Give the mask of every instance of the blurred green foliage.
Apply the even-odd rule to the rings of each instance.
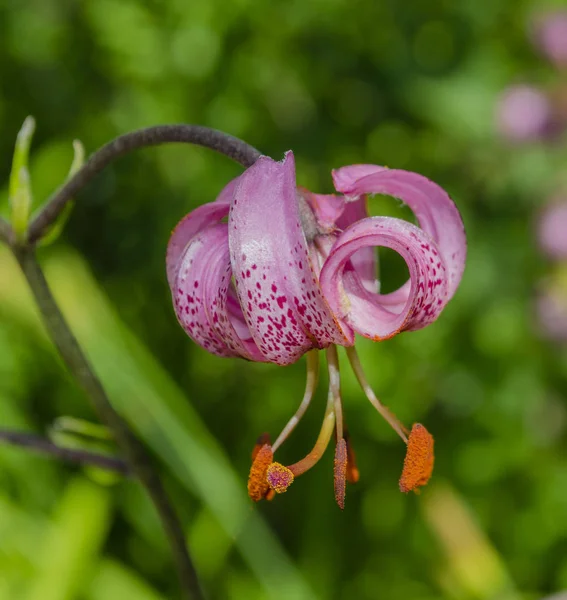
[[[366,401],[347,368],[343,376],[346,417],[363,477],[348,489],[345,513],[335,507],[332,490],[332,453],[276,501],[251,507],[244,496],[250,451],[259,432],[278,433],[302,397],[304,363],[284,369],[210,357],[187,338],[176,324],[165,279],[164,254],[169,232],[184,213],[211,199],[240,168],[206,150],[184,147],[148,149],[118,161],[82,193],[60,241],[40,252],[50,282],[114,401],[161,462],[171,492],[181,510],[198,567],[211,598],[431,599],[535,599],[567,587],[566,349],[540,340],[533,315],[534,286],[547,267],[534,242],[533,216],[565,175],[567,145],[510,147],[494,135],[494,104],[502,88],[516,81],[551,82],[558,76],[534,50],[526,34],[531,16],[542,6],[534,0],[416,0],[206,1],[187,0],[0,0],[0,212],[8,215],[8,179],[15,136],[28,113],[38,121],[29,165],[36,204],[64,181],[73,157],[72,140],[79,137],[89,152],[119,133],[151,124],[180,121],[208,125],[240,136],[277,159],[290,147],[296,152],[299,183],[318,191],[331,191],[330,168],[363,161],[419,171],[447,188],[461,209],[469,238],[469,258],[461,289],[435,325],[378,345],[362,341],[359,352],[375,391],[407,423],[423,421],[436,437],[437,464],[433,482],[420,496],[403,496],[396,488],[405,449]],[[0,451],[0,598],[10,600],[156,600],[176,597],[177,589],[168,548],[148,500],[133,482],[105,480],[98,471],[76,469],[3,447]],[[45,432],[61,414],[94,420],[86,400],[65,371],[44,334],[15,262],[0,248],[0,426]],[[323,390],[280,455],[283,462],[299,459],[312,446],[323,410]],[[386,252],[382,271],[387,289],[404,278],[398,260]],[[376,198],[372,212],[400,212],[396,203]]]

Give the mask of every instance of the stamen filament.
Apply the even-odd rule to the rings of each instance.
[[[336,415],[336,430],[337,440],[341,440],[343,437],[343,415],[340,388],[340,375],[337,349],[335,345],[330,345],[326,351],[329,375],[329,393],[333,394],[335,417]]]
[[[272,446],[274,453],[293,431],[305,413],[311,401],[318,382],[319,362],[319,354],[317,350],[311,350],[306,354],[307,362],[307,377],[306,386],[303,398],[298,409],[286,425]]]
[[[333,434],[335,426],[335,420],[334,397],[329,389],[327,404],[323,423],[317,440],[312,450],[308,453],[306,457],[299,461],[287,467],[295,477],[304,473],[315,465],[322,456],[328,445]]]
[[[408,437],[409,431],[386,406],[381,403],[374,393],[367,381],[365,376],[357,353],[354,347],[347,347],[346,352],[350,363],[357,379],[364,391],[368,399],[374,407],[397,433],[406,444],[408,443]]]

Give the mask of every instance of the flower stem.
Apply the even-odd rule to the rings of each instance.
[[[27,448],[33,452],[39,453],[53,458],[57,458],[75,463],[91,465],[123,475],[130,475],[131,471],[127,463],[122,459],[107,455],[79,449],[59,446],[47,439],[31,433],[9,430],[0,430],[0,443]]]
[[[125,462],[147,491],[159,515],[173,552],[184,597],[188,599],[201,600],[203,596],[186,544],[182,525],[145,450],[113,407],[100,381],[94,372],[56,303],[34,253],[35,246],[46,234],[75,195],[101,171],[114,160],[138,148],[166,143],[189,143],[209,148],[224,154],[246,167],[251,166],[261,155],[259,151],[244,142],[225,133],[202,126],[178,124],[156,126],[138,130],[119,136],[96,151],[47,201],[32,220],[24,238],[18,239],[12,227],[0,216],[0,239],[11,248],[23,271],[38,305],[47,330],[68,367],[88,395],[101,421],[108,426],[124,456]],[[55,455],[60,451],[43,444],[43,450]]]
[[[15,235],[10,225],[4,218],[0,217],[0,240],[4,242],[5,244],[10,245],[14,244]]]
[[[28,240],[33,243],[39,240],[61,212],[67,203],[92,179],[110,163],[116,159],[138,148],[166,143],[189,143],[209,148],[228,156],[245,167],[251,166],[261,155],[259,151],[241,140],[222,132],[202,126],[181,124],[148,127],[124,134],[107,143],[94,153],[80,169],[62,186],[53,195],[30,223],[28,233]]]
[[[54,298],[32,248],[16,246],[12,248],[26,278],[40,310],[45,325],[52,339],[68,367],[88,395],[99,417],[112,431],[116,442],[135,475],[146,489],[158,513],[174,554],[181,585],[185,598],[189,599],[200,600],[204,597],[199,584],[196,572],[187,549],[183,527],[144,448],[131,432],[124,420],[113,408],[100,380],[95,373],[69,327]]]

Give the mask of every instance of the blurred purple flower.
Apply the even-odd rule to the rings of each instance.
[[[550,258],[567,260],[567,197],[562,196],[552,200],[544,209],[539,218],[538,225],[538,240],[541,248]]]
[[[543,15],[536,20],[535,27],[535,42],[549,60],[559,67],[567,67],[567,9],[551,11]]]
[[[308,351],[327,348],[330,387],[324,421],[315,447],[304,459],[287,467],[272,461],[275,450],[287,438],[307,408],[315,390],[318,368],[318,353],[309,353],[306,391],[300,407],[272,446],[265,436],[255,451],[249,483],[249,495],[255,500],[285,491],[294,479],[317,463],[335,431],[337,442],[335,461],[335,494],[341,509],[344,503],[345,480],[356,481],[359,475],[343,423],[337,345],[347,347],[347,356],[369,400],[406,443],[410,441],[401,489],[406,492],[427,482],[433,463],[433,439],[421,425],[409,432],[376,397],[368,385],[353,347],[355,332],[374,340],[385,340],[403,331],[420,329],[435,321],[458,287],[464,267],[466,243],[462,220],[453,202],[439,186],[415,173],[370,165],[356,165],[333,171],[334,187],[343,195],[319,195],[296,187],[294,155],[289,151],[281,163],[264,156],[224,188],[215,202],[203,205],[188,214],[173,232],[167,251],[167,273],[177,318],[192,339],[213,354],[286,365],[295,362]],[[409,280],[393,293],[379,294],[374,247],[388,247],[402,255],[409,269]],[[367,217],[366,194],[388,194],[406,202],[415,214],[421,227],[390,217]]]
[[[536,87],[524,84],[509,87],[503,93],[498,102],[496,113],[496,122],[498,130],[502,136],[512,141],[520,142],[533,141],[544,137],[552,131],[552,110],[549,100],[545,94]]]
[[[536,315],[541,335],[548,339],[560,342],[567,342],[567,290],[563,286],[547,282],[545,286],[540,290],[536,298]]]

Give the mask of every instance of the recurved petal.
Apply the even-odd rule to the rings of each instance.
[[[381,167],[376,165],[360,164],[356,164],[332,170],[332,175],[334,184],[336,190],[348,196],[357,195],[359,192],[351,192],[349,191],[358,180],[369,175],[377,173],[381,171],[387,170],[387,167]]]
[[[220,193],[215,202],[208,203],[200,206],[189,213],[180,221],[173,231],[168,244],[166,256],[166,265],[168,282],[171,288],[176,276],[180,258],[190,241],[197,233],[210,225],[217,223],[228,216],[229,210],[229,206],[239,177],[237,177],[227,184]]]
[[[266,361],[251,335],[232,285],[232,270],[228,245],[228,225],[220,224],[215,227],[222,231],[222,239],[212,239],[211,243],[218,244],[218,250],[214,252],[207,266],[207,278],[210,294],[207,298],[207,311],[214,330],[235,355],[255,361]]]
[[[242,315],[238,305],[229,307],[230,298],[229,294],[231,275],[228,247],[228,225],[221,223],[209,227],[193,236],[181,258],[172,294],[176,314],[180,323],[191,338],[209,352],[222,356],[240,356],[256,360],[263,360],[258,350],[243,322]]]
[[[331,233],[337,229],[337,221],[343,212],[346,204],[344,196],[333,194],[316,194],[304,188],[298,188],[298,192],[307,202],[314,214],[320,230],[325,233]]]
[[[464,268],[466,253],[466,241],[463,224],[457,208],[446,192],[438,185],[419,174],[402,170],[389,169],[370,165],[354,165],[335,170],[333,174],[336,189],[347,195],[356,197],[365,194],[385,194],[398,198],[407,204],[414,213],[422,229],[433,238],[446,266],[448,275],[448,295],[450,300],[459,285]]]
[[[358,220],[368,216],[365,196],[352,200],[346,199],[344,195],[322,194],[315,194],[304,188],[300,188],[299,192],[305,199],[315,215],[319,229],[323,233],[333,233],[343,230]],[[352,257],[352,266],[361,278],[364,286],[370,291],[378,292],[379,284],[376,277],[377,269],[377,264],[375,252],[371,249],[363,249]]]
[[[337,325],[323,297],[309,258],[307,244],[300,223],[295,178],[294,155],[289,151],[281,163],[263,156],[241,176],[234,197],[229,218],[229,246],[237,293],[246,322],[262,354],[267,360],[280,364],[292,363],[308,350],[315,347],[323,348],[332,343],[346,344],[351,342]]]
[[[320,279],[322,290],[334,313],[360,334],[376,340],[387,339],[404,330],[420,329],[436,319],[448,300],[447,274],[443,259],[433,239],[421,229],[403,220],[386,217],[371,217],[359,221],[350,227],[338,238],[322,268]],[[407,264],[410,276],[406,298],[393,303],[389,297],[369,292],[362,284],[360,279],[349,266],[350,257],[362,248],[377,247],[389,247],[399,253]]]
[[[379,291],[379,281],[377,277],[377,257],[376,253],[372,247],[364,247],[350,257],[352,266],[361,279],[362,284],[368,291],[376,293]],[[351,225],[360,220],[368,217],[367,204],[366,195],[353,201],[346,203],[343,211],[336,223],[339,230],[345,230]]]

